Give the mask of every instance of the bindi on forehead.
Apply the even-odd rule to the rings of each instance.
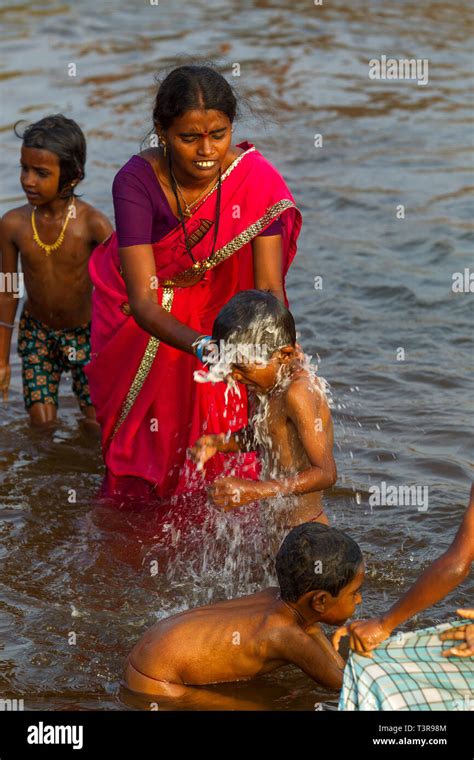
[[[216,111],[189,111],[174,121],[174,126],[177,131],[183,131],[206,135],[225,129],[229,123],[228,118],[220,112]]]

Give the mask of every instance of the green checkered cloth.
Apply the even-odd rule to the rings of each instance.
[[[412,632],[399,634],[388,639],[373,651],[371,659],[351,651],[344,672],[343,684],[339,702],[339,710],[349,711],[362,710],[366,711],[457,710],[474,710],[474,658],[442,657],[441,651],[456,645],[455,641],[440,641],[439,634],[451,627],[456,627],[473,621],[459,620]]]

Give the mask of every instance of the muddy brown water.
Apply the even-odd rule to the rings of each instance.
[[[452,292],[452,275],[472,265],[471,85],[468,2],[334,2],[317,8],[301,0],[287,3],[195,1],[182,14],[178,4],[151,6],[144,2],[12,2],[2,7],[1,213],[24,202],[18,179],[19,142],[12,134],[12,124],[21,117],[31,121],[59,111],[79,121],[88,139],[87,177],[82,186],[83,197],[112,216],[111,183],[116,170],[136,151],[150,124],[154,74],[191,51],[224,63],[224,72],[260,112],[273,116],[265,122],[250,116],[235,126],[235,143],[248,138],[280,169],[293,192],[305,219],[297,257],[288,279],[288,291],[304,350],[319,358],[320,372],[332,386],[339,481],[325,499],[330,520],[356,538],[366,554],[367,576],[360,616],[381,613],[450,544],[466,507],[471,476],[473,294]],[[277,539],[261,514],[206,515],[204,527],[192,529],[177,509],[161,515],[115,512],[93,500],[104,471],[99,446],[78,430],[76,405],[66,378],[61,385],[60,425],[49,435],[30,430],[23,408],[20,369],[14,341],[11,400],[0,408],[0,550],[2,565],[0,600],[0,697],[24,699],[26,709],[141,709],[148,705],[119,689],[123,659],[142,632],[162,615],[233,594],[246,593],[274,580],[270,554]],[[288,667],[248,683],[214,687],[217,692],[248,700],[270,710],[313,710],[319,701],[334,709],[337,695],[321,690],[294,667]],[[369,81],[367,60],[384,52],[389,56],[429,58],[431,78],[425,88],[412,81]],[[369,487],[384,481],[395,486],[415,484],[429,488],[429,509],[421,512],[417,506],[369,506]],[[407,629],[449,620],[457,607],[472,605],[473,585],[469,578],[446,599],[413,619]],[[314,134],[323,134],[323,149],[314,148]],[[395,217],[398,203],[405,204],[405,220]],[[232,80],[232,63],[240,62],[240,77]],[[70,62],[77,64],[76,78],[66,75]],[[399,347],[405,350],[405,361],[396,360]],[[315,278],[322,276],[323,289],[315,289]]]

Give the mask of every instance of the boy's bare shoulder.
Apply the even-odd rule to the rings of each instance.
[[[76,208],[78,213],[82,215],[86,221],[91,221],[97,218],[106,218],[105,215],[92,205],[81,199],[76,197],[75,202]]]
[[[323,385],[317,376],[311,375],[306,369],[297,370],[292,376],[291,381],[288,385],[285,391],[285,400],[290,407],[299,407],[309,402],[313,405],[319,406],[327,403]]]
[[[103,242],[113,231],[113,228],[107,216],[90,204],[77,198],[76,203],[77,209],[80,214],[92,241],[99,243]]]
[[[279,658],[291,661],[295,652],[304,647],[310,643],[310,637],[297,623],[281,616],[279,618],[269,621],[268,640],[273,657]]]
[[[4,230],[12,231],[17,229],[20,224],[24,224],[26,218],[30,219],[32,209],[31,205],[27,203],[19,207],[17,207],[6,212],[1,219],[1,223]]]
[[[9,246],[19,251],[22,232],[27,228],[26,225],[30,223],[32,207],[28,204],[7,211],[0,220],[0,245],[5,251]]]

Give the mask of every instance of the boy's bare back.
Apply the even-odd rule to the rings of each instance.
[[[127,658],[125,669],[125,679],[129,688],[140,693],[173,695],[172,685],[201,685],[244,680],[269,672],[293,661],[324,685],[336,688],[340,685],[342,659],[335,656],[335,652],[317,624],[308,627],[307,632],[297,623],[294,612],[280,600],[277,586],[255,594],[183,612],[158,622],[146,632]]]

